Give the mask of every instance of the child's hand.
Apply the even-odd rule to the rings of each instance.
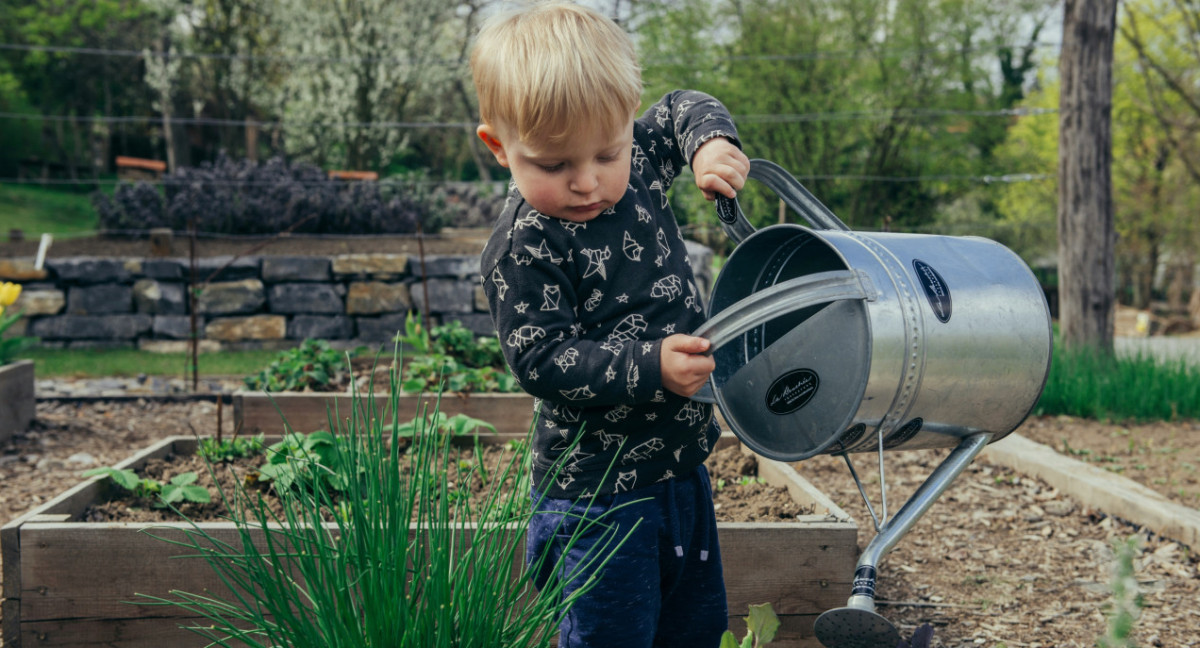
[[[718,193],[729,198],[735,198],[738,191],[744,186],[750,166],[749,158],[725,137],[715,137],[699,147],[693,156],[691,164],[697,186],[703,193],[707,200],[714,201]]]
[[[664,339],[661,345],[660,356],[660,364],[663,386],[672,392],[687,397],[693,396],[704,385],[715,366],[713,358],[709,355],[702,355],[710,349],[710,341],[705,338],[681,334],[674,334]]]

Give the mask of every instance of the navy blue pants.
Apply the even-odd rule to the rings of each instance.
[[[577,599],[560,625],[560,648],[667,648],[715,648],[727,626],[727,605],[709,477],[704,465],[689,474],[620,494],[575,500],[543,498],[533,491],[534,513],[527,534],[527,557],[531,577],[541,590],[553,577],[565,580],[564,597],[575,591],[594,569],[598,554],[592,547],[626,538],[624,543],[600,570],[597,584]],[[598,520],[600,524],[589,524],[584,520]]]

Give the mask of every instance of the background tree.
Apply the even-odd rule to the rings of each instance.
[[[378,170],[392,156],[408,146],[412,130],[399,124],[426,120],[412,111],[418,96],[429,91],[428,82],[437,69],[447,64],[437,43],[457,8],[456,3],[421,0],[347,0],[330,3],[315,3],[304,0],[282,0],[273,16],[281,34],[281,48],[299,59],[310,58],[326,63],[300,74],[291,73],[283,81],[280,105],[287,134],[287,151],[315,160],[320,166]]]
[[[1060,104],[1058,222],[1059,286],[1059,318],[1062,343],[1068,348],[1089,345],[1111,352],[1113,336],[1114,279],[1114,239],[1111,164],[1112,67],[1117,0],[1066,0],[1064,6],[1063,39],[1060,66],[1061,85]]]
[[[1161,91],[1139,63],[1137,49],[1123,36],[1114,43],[1113,87],[1112,112],[1112,164],[1113,222],[1117,243],[1114,247],[1117,301],[1143,310],[1153,307],[1166,290],[1155,282],[1164,274],[1192,276],[1194,259],[1191,253],[1199,244],[1195,215],[1200,189],[1170,143],[1181,138],[1178,132],[1164,132],[1164,122],[1155,115],[1153,95]],[[1057,182],[1053,177],[1037,182],[1014,183],[996,188],[997,209],[1003,216],[991,237],[1004,243],[1038,266],[1057,254]],[[1010,128],[1006,142],[996,150],[998,168],[1054,168],[1058,159],[1058,121],[1022,116]],[[1017,106],[1031,110],[1056,109],[1061,89],[1056,74],[1057,60],[1045,62],[1041,74],[1045,79]],[[1168,52],[1178,40],[1172,31],[1143,29],[1144,48]],[[1130,12],[1140,10],[1141,3],[1130,3],[1118,16],[1118,33],[1125,34]],[[1177,299],[1182,302],[1189,296],[1181,291]],[[1170,309],[1182,311],[1182,303],[1176,303]]]
[[[1195,250],[1200,243],[1200,231],[1194,215],[1200,176],[1200,53],[1200,4],[1178,0],[1139,0],[1125,3],[1124,19],[1119,26],[1120,44],[1131,50],[1129,69],[1138,76],[1122,84],[1123,93],[1133,97],[1138,113],[1145,123],[1146,138],[1141,146],[1154,152],[1154,162],[1140,171],[1145,174],[1147,188],[1139,202],[1151,227],[1148,232],[1163,243],[1170,279],[1167,288],[1168,306],[1173,310],[1181,310],[1188,291],[1197,292],[1192,284],[1196,261]],[[1133,283],[1137,303],[1143,307],[1149,304],[1152,281],[1160,259],[1155,253]],[[1193,297],[1192,301],[1200,305],[1200,299]]]
[[[45,159],[63,162],[68,178],[78,179],[80,168],[91,169],[90,178],[105,169],[112,133],[109,123],[90,119],[97,115],[146,115],[149,111],[149,99],[144,92],[130,91],[139,87],[142,70],[140,60],[130,56],[85,56],[62,48],[139,51],[156,33],[156,22],[152,11],[143,3],[114,0],[97,0],[93,2],[75,2],[71,0],[9,0],[0,7],[0,35],[6,43],[60,48],[56,51],[14,48],[3,51],[8,66],[31,105],[50,118],[41,120],[40,130]]]
[[[1037,39],[1051,3],[1041,0],[999,4],[968,0],[906,0],[881,6],[867,1],[836,3],[772,0],[662,0],[634,5],[635,31],[644,56],[649,101],[673,87],[696,87],[718,96],[733,111],[749,155],[774,160],[802,179],[812,192],[852,226],[867,229],[930,229],[946,209],[974,192],[974,177],[995,173],[991,153],[1007,134],[1004,111],[1019,100],[1035,67]],[[769,195],[753,190],[745,194],[752,220],[761,225],[777,220],[775,205]],[[995,219],[994,207],[984,217]]]
[[[259,159],[260,147],[269,154],[282,144],[277,130],[271,130],[267,137],[261,137],[259,122],[275,120],[272,102],[283,79],[288,74],[305,75],[313,64],[306,61],[288,61],[280,52],[281,36],[272,11],[275,3],[262,0],[200,0],[180,13],[175,19],[195,56],[190,58],[184,99],[179,109],[192,116],[210,118],[215,123],[196,128],[205,145],[202,153],[205,159],[213,159],[219,151],[255,160]]]

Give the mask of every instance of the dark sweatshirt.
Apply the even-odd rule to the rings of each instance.
[[[723,136],[736,143],[736,130],[726,109],[709,95],[693,91],[670,92],[635,121],[631,172],[626,195],[613,207],[587,223],[575,223],[543,215],[532,208],[513,187],[481,258],[482,281],[505,357],[524,390],[537,398],[540,411],[532,438],[534,486],[550,497],[572,498],[626,491],[687,473],[705,460],[719,433],[709,405],[691,401],[663,388],[659,363],[661,340],[674,333],[690,334],[704,321],[703,298],[696,286],[685,245],[668,203],[667,191],[678,172],[706,140]]]

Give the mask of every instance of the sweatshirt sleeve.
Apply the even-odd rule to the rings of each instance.
[[[638,121],[647,131],[649,143],[643,147],[648,158],[654,161],[665,188],[670,186],[682,165],[689,165],[692,158],[701,145],[716,137],[725,137],[741,149],[741,144],[732,118],[723,104],[708,94],[692,90],[676,90],[665,95],[645,112]]]

